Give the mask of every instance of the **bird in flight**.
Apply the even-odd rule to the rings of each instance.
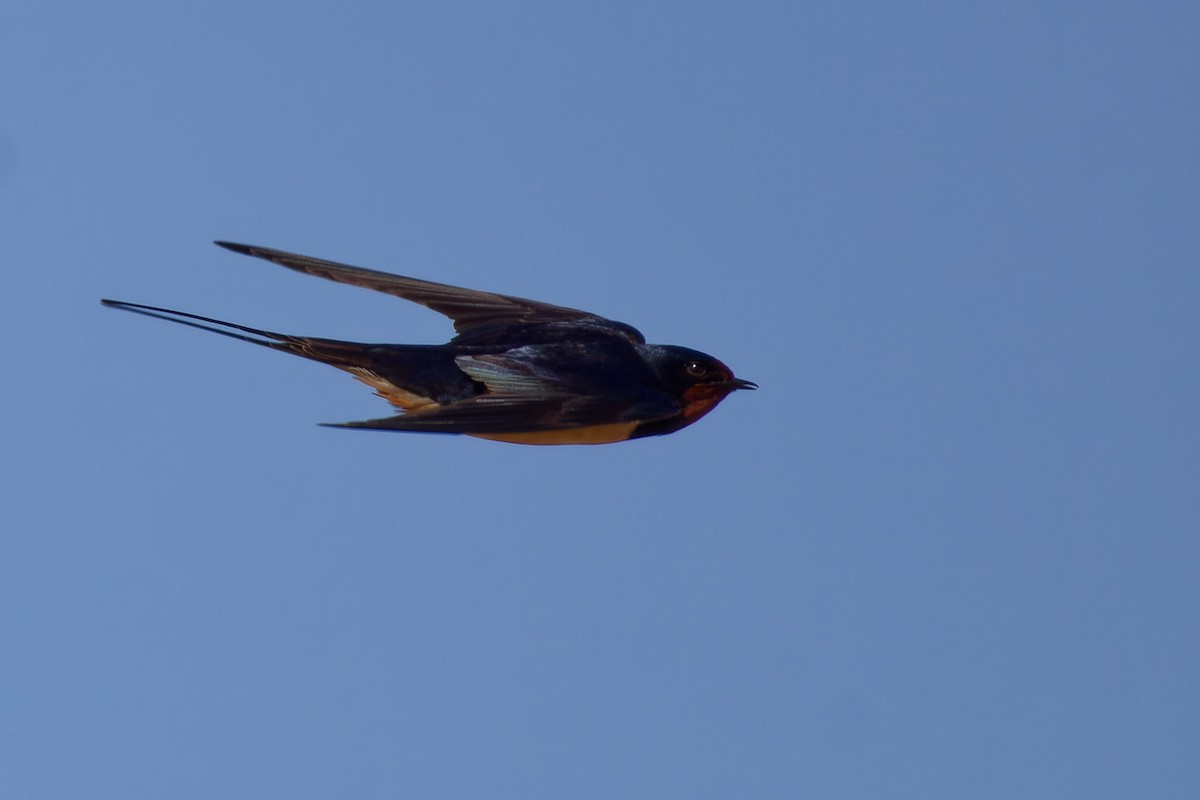
[[[331,425],[335,427],[457,434],[530,445],[601,444],[675,432],[700,419],[734,390],[758,388],[755,383],[737,378],[725,364],[702,352],[678,346],[648,344],[634,327],[579,310],[506,295],[457,287],[255,246],[218,241],[218,245],[237,253],[258,257],[303,273],[394,295],[421,304],[452,319],[457,335],[445,345],[370,344],[282,334],[164,308],[107,299],[100,301],[105,305],[187,325],[334,366],[371,387],[398,411],[395,416]]]

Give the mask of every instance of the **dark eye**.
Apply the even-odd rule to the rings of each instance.
[[[697,360],[686,362],[685,368],[688,374],[694,377],[705,377],[709,372],[708,367],[702,362]]]

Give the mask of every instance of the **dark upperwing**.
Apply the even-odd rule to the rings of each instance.
[[[489,344],[511,339],[534,341],[544,337],[529,334],[537,326],[549,326],[545,332],[550,339],[568,338],[568,332],[620,337],[636,344],[646,343],[642,334],[631,326],[580,310],[523,298],[453,286],[339,263],[262,247],[216,240],[218,245],[231,251],[264,259],[296,271],[338,282],[390,294],[425,306],[450,318],[458,334],[452,343],[463,345]]]

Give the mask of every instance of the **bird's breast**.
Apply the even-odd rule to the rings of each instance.
[[[468,434],[478,438],[519,444],[536,445],[601,444],[613,443],[629,439],[637,426],[638,422],[632,421],[546,431],[491,433],[482,433]]]

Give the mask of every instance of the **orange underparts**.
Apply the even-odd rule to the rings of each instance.
[[[512,443],[532,445],[606,444],[623,441],[629,438],[638,424],[637,422],[620,422],[568,429],[517,433],[484,433],[468,434],[479,438]]]

